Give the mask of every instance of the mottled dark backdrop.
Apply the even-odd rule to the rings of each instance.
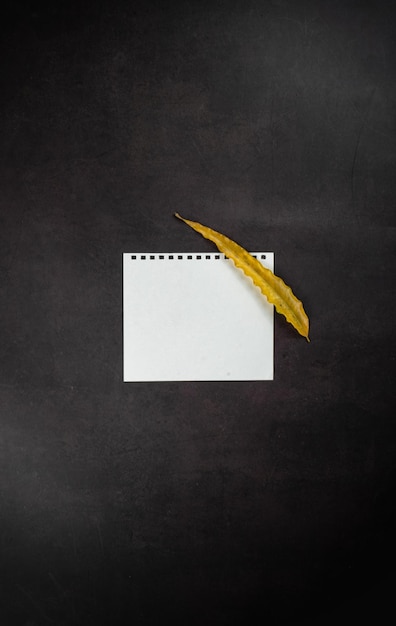
[[[395,535],[394,305],[396,164],[395,153],[395,13],[390,2],[259,0],[160,2],[28,2],[10,0],[2,4],[0,100],[0,620],[1,626],[70,626],[186,624],[193,626],[335,624],[343,615],[352,623],[366,615],[380,623],[394,591]],[[121,256],[123,251],[214,250],[171,216],[175,210],[229,234],[248,248],[274,250],[277,269],[304,302],[311,321],[311,345],[276,316],[275,382],[122,384],[122,327]]]

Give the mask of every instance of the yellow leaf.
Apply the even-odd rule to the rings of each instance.
[[[238,244],[224,235],[197,222],[191,221],[182,217],[177,213],[174,215],[199,233],[204,237],[212,241],[222,253],[233,261],[235,265],[245,273],[261,291],[271,304],[273,304],[278,312],[285,316],[286,320],[293,325],[298,332],[309,341],[309,320],[304,310],[302,302],[296,298],[289,286],[287,286],[281,278],[277,276],[270,270],[264,267],[261,263]]]

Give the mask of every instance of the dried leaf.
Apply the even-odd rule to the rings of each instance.
[[[222,253],[233,261],[235,265],[245,273],[261,291],[271,304],[273,304],[278,312],[285,316],[286,320],[293,325],[298,332],[309,341],[309,320],[304,310],[302,302],[296,298],[289,286],[287,286],[281,278],[277,276],[270,270],[264,267],[261,263],[238,244],[224,235],[216,231],[197,222],[188,220],[175,213],[176,217],[183,221],[192,228],[198,232],[204,237],[212,241]]]

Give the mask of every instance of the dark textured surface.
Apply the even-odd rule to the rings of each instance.
[[[0,331],[0,622],[2,626],[134,624],[148,626],[164,623],[227,626],[250,624],[335,624],[343,617],[351,623],[367,615],[380,621],[393,596],[395,549],[394,305],[395,235],[395,14],[389,2],[244,1],[226,2],[132,2],[62,3],[9,2],[1,22],[0,133]],[[224,232],[249,248],[275,250],[276,270],[296,290],[312,320],[310,345],[276,317],[275,382],[122,384],[121,252],[214,249],[171,217],[175,210]]]

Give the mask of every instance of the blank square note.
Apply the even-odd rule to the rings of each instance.
[[[228,259],[219,253],[123,253],[123,320],[124,382],[197,381],[226,381],[273,380],[273,307],[247,277]],[[264,266],[273,270],[274,254],[253,253]]]

